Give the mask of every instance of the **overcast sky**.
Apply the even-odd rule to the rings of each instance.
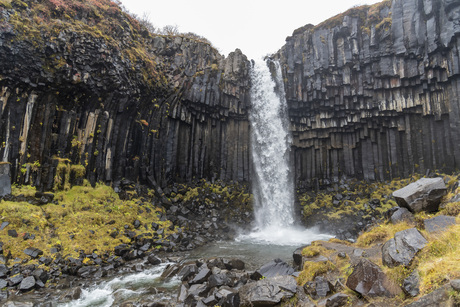
[[[127,10],[140,16],[148,16],[152,24],[157,27],[162,27],[166,25],[177,25],[180,32],[193,32],[208,39],[220,52],[226,56],[237,48],[241,49],[250,59],[258,59],[265,55],[275,52],[283,46],[286,37],[291,35],[294,30],[309,23],[315,25],[354,6],[364,4],[372,4],[380,1],[374,0],[278,0],[275,5],[266,0],[230,0],[226,1],[212,0],[121,0]]]

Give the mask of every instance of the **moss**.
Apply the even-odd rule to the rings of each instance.
[[[12,7],[11,0],[0,0],[0,6],[1,6],[7,9],[11,9]]]
[[[429,242],[425,248],[420,253],[417,257],[418,266],[417,268],[419,272],[421,281],[420,284],[420,288],[421,294],[428,293],[444,284],[446,281],[460,278],[460,225],[456,225],[450,227],[446,232],[426,235]]]
[[[394,225],[389,223],[385,224],[381,224],[376,226],[370,230],[360,235],[357,240],[356,244],[361,247],[368,247],[377,243],[384,242],[393,237],[395,233],[413,227],[405,222],[399,223]]]
[[[60,191],[55,194],[55,199],[59,201],[59,205],[49,204],[38,207],[25,202],[11,202],[1,201],[0,212],[1,218],[11,222],[7,229],[14,229],[20,234],[18,238],[9,237],[6,232],[0,232],[0,241],[4,243],[5,254],[11,251],[13,258],[17,257],[23,259],[27,258],[23,252],[27,247],[33,247],[41,249],[45,256],[52,256],[49,249],[54,246],[61,246],[61,254],[73,257],[78,257],[80,249],[90,254],[94,251],[99,254],[112,253],[114,247],[122,243],[129,243],[130,241],[123,233],[125,224],[137,234],[141,234],[143,228],[135,229],[130,225],[137,219],[143,224],[148,225],[153,222],[159,224],[164,230],[163,238],[175,231],[170,230],[171,223],[167,221],[160,221],[157,214],[163,209],[154,206],[148,201],[144,202],[138,199],[122,201],[111,187],[99,183],[93,188],[88,184],[84,186],[76,186],[67,191]],[[34,194],[35,189],[30,187],[21,187],[13,186],[13,194]],[[26,233],[35,234],[35,240],[25,240],[21,237]],[[109,235],[115,231],[120,231],[119,235],[114,239]],[[145,210],[146,206],[152,210]],[[154,235],[151,230],[149,235]]]
[[[330,261],[324,261],[322,262],[306,262],[304,268],[300,273],[298,278],[297,279],[297,283],[301,286],[303,286],[306,282],[311,281],[317,276],[319,276],[328,272],[336,269],[336,266]]]

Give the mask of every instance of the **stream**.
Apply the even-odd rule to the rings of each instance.
[[[188,253],[179,256],[184,260],[191,260],[217,257],[242,259],[245,263],[246,269],[252,271],[277,258],[281,259],[292,265],[292,254],[298,247],[308,244],[312,241],[332,238],[328,235],[318,233],[313,230],[300,229],[274,232],[270,235],[263,232],[255,232],[245,235],[241,235],[233,241],[216,242],[198,248]],[[116,277],[99,283],[82,290],[82,294],[80,299],[63,304],[58,304],[57,307],[102,307],[119,306],[124,303],[147,302],[163,303],[168,306],[175,306],[174,300],[181,282],[178,278],[166,279],[161,278],[162,273],[169,263],[164,263],[138,273]],[[272,240],[283,238],[290,240],[278,241],[275,245]]]

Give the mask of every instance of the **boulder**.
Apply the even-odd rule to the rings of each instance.
[[[8,286],[8,282],[6,280],[2,279],[0,279],[0,289],[2,289]]]
[[[24,291],[28,291],[35,287],[36,282],[34,277],[33,276],[29,276],[25,278],[21,281],[21,282],[18,288],[18,289]]]
[[[18,274],[18,275],[13,276],[9,278],[8,279],[8,284],[10,287],[13,286],[20,284],[24,278],[22,274]]]
[[[389,267],[393,267],[401,265],[409,266],[412,260],[415,256],[427,243],[427,241],[416,228],[411,228],[396,233],[394,237],[386,242],[382,247],[382,256],[383,264]]]
[[[289,299],[295,295],[297,288],[296,280],[291,276],[276,276],[263,279],[256,282],[249,283],[240,288],[239,291],[240,301],[242,306],[272,306],[278,304],[284,299]]]
[[[415,269],[408,277],[404,279],[403,284],[403,291],[408,295],[412,297],[413,297],[417,296],[420,292],[419,287],[419,275],[418,273]]]
[[[445,184],[443,178],[439,177],[437,178],[423,178],[415,182],[410,184],[403,188],[392,193],[396,201],[400,207],[404,207],[413,213],[422,212],[420,211],[434,212],[438,210],[441,199],[448,192]]]
[[[293,262],[295,267],[301,269],[302,259],[302,252],[304,248],[308,246],[307,244],[306,246],[300,247],[296,249],[293,253]]]
[[[212,288],[213,287],[220,287],[218,286],[226,285],[229,281],[229,277],[225,274],[221,273],[217,273],[219,274],[212,274],[208,279],[209,286]]]
[[[362,295],[372,297],[380,296],[393,297],[401,293],[401,289],[391,281],[379,267],[366,258],[361,258],[359,262],[353,267],[353,271],[346,281],[346,286],[352,290]]]
[[[10,237],[18,237],[18,234],[16,230],[8,230],[7,232]]]
[[[456,280],[452,280],[450,283],[451,286],[454,290],[459,291],[460,291],[460,279],[454,279]]]
[[[339,307],[344,306],[348,303],[349,297],[349,296],[343,293],[337,293],[326,299],[326,307]]]
[[[435,232],[442,231],[446,230],[449,226],[457,224],[456,223],[456,218],[452,216],[439,215],[439,216],[424,220],[424,226],[426,231],[430,233]]]
[[[152,254],[150,254],[147,259],[148,262],[152,265],[157,265],[162,263],[161,259],[156,256]]]
[[[242,260],[235,258],[233,258],[229,260],[225,259],[223,261],[224,264],[226,269],[230,270],[234,269],[239,270],[244,270],[245,266],[245,264]]]
[[[406,208],[404,207],[398,207],[393,213],[390,218],[390,219],[393,224],[396,224],[400,222],[414,223],[415,221],[413,214]]]
[[[257,280],[258,280],[264,277],[271,277],[289,275],[293,274],[295,270],[285,262],[280,259],[276,259],[264,265],[259,269],[251,276],[252,279]]]
[[[457,306],[452,303],[454,302],[448,302],[451,300],[450,297],[449,293],[450,287],[447,285],[445,285],[424,296],[420,298],[416,301],[410,304],[406,305],[406,307],[423,307],[444,306]]]
[[[333,287],[327,279],[321,276],[316,276],[318,277],[315,277],[314,281],[308,282],[304,285],[304,289],[307,294],[308,294],[315,300],[326,297],[331,294],[332,294],[333,290]]]
[[[200,284],[205,282],[211,274],[212,273],[210,269],[205,264],[200,267],[198,272],[195,276],[189,283],[190,284]]]
[[[9,270],[7,266],[3,264],[0,264],[0,278],[2,278],[7,277],[7,276],[9,272]]]
[[[36,259],[37,258],[41,255],[43,255],[43,251],[40,250],[36,248],[34,248],[30,247],[26,249],[25,248],[24,253],[32,258]]]

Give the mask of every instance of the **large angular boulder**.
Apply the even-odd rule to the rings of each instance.
[[[364,296],[374,297],[379,296],[393,297],[400,294],[402,292],[400,288],[390,280],[380,268],[369,260],[363,257],[353,268],[353,271],[346,281],[346,286],[352,290]]]
[[[255,282],[249,283],[239,289],[240,301],[242,306],[270,306],[278,304],[284,299],[289,299],[295,295],[297,288],[296,280],[291,276],[274,276],[276,277],[266,278]]]
[[[430,233],[435,232],[443,231],[447,229],[448,227],[456,224],[456,218],[452,216],[439,215],[439,216],[424,220],[424,226],[426,231]]]
[[[415,182],[410,184],[403,188],[393,192],[393,196],[400,207],[404,207],[413,213],[422,212],[420,211],[434,212],[438,210],[441,199],[447,193],[447,189],[443,179],[440,177],[436,178],[423,178]]]
[[[427,241],[416,228],[411,228],[396,233],[394,237],[386,242],[382,247],[382,256],[383,264],[389,267],[393,267],[401,265],[409,266],[412,260],[415,256],[427,243]]]

